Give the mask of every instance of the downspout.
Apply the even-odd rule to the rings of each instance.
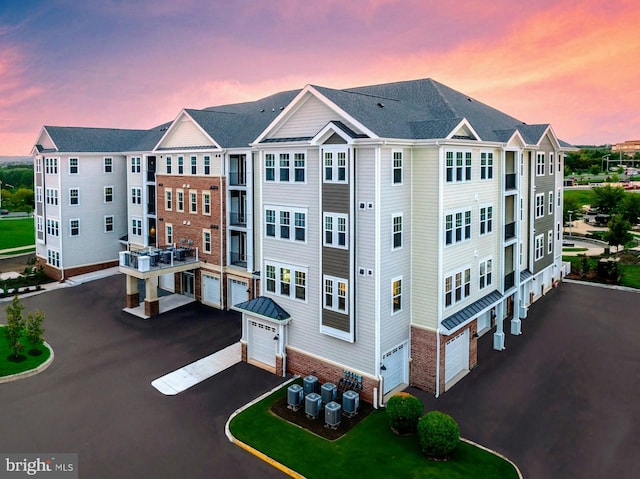
[[[441,343],[440,336],[440,329],[439,324],[436,330],[437,349],[436,347],[436,388],[435,397],[438,398],[440,394],[440,347]]]
[[[219,249],[220,269],[220,294],[221,310],[225,311],[226,302],[226,298],[224,294],[224,284],[227,282],[224,274],[224,263],[225,259],[224,254],[223,242],[225,234],[225,229],[224,227],[227,223],[226,213],[223,217],[223,181],[225,168],[224,167],[226,160],[226,155],[222,152],[222,160],[220,163],[221,172],[220,170],[219,203],[219,229],[220,245]]]
[[[442,306],[442,285],[443,281],[442,264],[442,238],[440,237],[438,241],[438,267],[437,276],[438,280],[437,293],[437,305],[438,312],[436,334],[436,380],[435,397],[438,398],[440,394],[440,363],[441,359],[440,354],[440,325]],[[438,212],[439,210],[438,227],[438,231],[442,231],[443,223],[443,195],[444,181],[442,169],[444,161],[442,145],[437,140],[436,145],[438,149],[439,198],[438,199],[439,203]]]

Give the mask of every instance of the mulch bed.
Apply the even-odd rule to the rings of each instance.
[[[338,439],[344,435],[373,411],[373,407],[369,404],[361,400],[357,414],[351,418],[347,417],[343,413],[340,425],[335,429],[325,426],[324,415],[324,409],[315,420],[307,417],[304,411],[304,401],[302,407],[295,412],[287,407],[287,400],[286,396],[273,404],[270,411],[277,416],[289,422],[297,425],[319,436],[331,441]],[[341,400],[337,402],[341,405]]]

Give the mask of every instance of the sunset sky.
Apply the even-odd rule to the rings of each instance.
[[[181,108],[197,108],[256,99],[277,92],[312,84],[338,88],[430,77],[529,123],[551,123],[558,137],[575,144],[602,144],[640,138],[640,3],[635,0],[528,0],[460,0],[452,3],[436,0],[40,0],[3,0],[0,5],[0,155],[28,155],[42,125],[130,128],[149,128],[175,118]]]

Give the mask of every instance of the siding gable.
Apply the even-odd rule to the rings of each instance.
[[[173,127],[162,140],[158,147],[159,148],[174,148],[200,146],[216,146],[197,126],[192,120],[183,115],[174,123]]]

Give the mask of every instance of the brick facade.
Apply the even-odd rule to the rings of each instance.
[[[55,267],[47,263],[47,259],[37,255],[36,260],[38,264],[43,266],[46,276],[55,280],[59,281],[65,278],[93,272],[118,266],[119,262],[118,260],[109,261],[102,263],[81,266],[72,268],[68,268],[64,270]]]

